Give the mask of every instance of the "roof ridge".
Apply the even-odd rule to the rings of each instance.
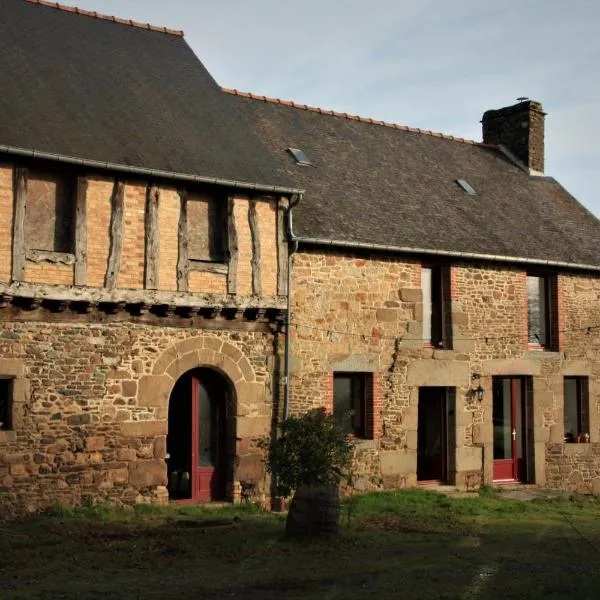
[[[126,19],[122,19],[115,16],[102,14],[95,11],[89,11],[73,6],[64,5],[57,2],[50,2],[46,0],[25,0],[26,2],[67,12],[78,14],[129,26],[136,28],[169,34],[183,37],[184,33],[182,30],[176,30],[163,27],[154,26],[148,23],[144,23]]]
[[[432,131],[383,121],[351,114],[334,111],[288,101],[255,94],[248,92],[243,92],[236,89],[221,88],[224,93],[247,98],[299,109],[361,122],[419,134],[427,135],[466,144],[473,145],[496,148],[496,145],[486,144],[472,140]]]

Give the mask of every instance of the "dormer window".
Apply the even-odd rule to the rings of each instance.
[[[292,155],[296,161],[297,164],[301,166],[312,166],[312,164],[303,150],[296,148],[289,147],[288,150]]]

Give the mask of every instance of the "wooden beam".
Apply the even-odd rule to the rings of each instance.
[[[155,185],[151,185],[147,187],[145,222],[145,289],[158,289],[159,265],[159,254],[160,250],[159,237],[159,227],[158,223],[159,213],[160,189]]]
[[[26,257],[27,261],[37,263],[46,263],[70,265],[74,265],[76,260],[75,254],[42,250],[26,249]]]
[[[237,230],[235,220],[235,201],[233,197],[228,197],[228,204],[227,230],[228,234],[228,263],[227,286],[228,294],[237,294],[237,283],[238,251],[238,243]]]
[[[261,295],[261,256],[260,233],[256,208],[256,199],[250,199],[249,202],[248,218],[251,235],[252,249],[251,268],[252,266],[252,291],[253,295]]]
[[[87,177],[81,176],[77,178],[76,186],[75,211],[75,256],[74,279],[74,284],[80,286],[86,285],[87,281],[87,249],[88,245],[87,226],[87,197],[88,181]]]
[[[216,263],[198,260],[188,259],[188,270],[191,271],[208,272],[216,274],[227,275],[228,273],[228,268],[227,264],[223,263]]]
[[[114,185],[111,200],[111,204],[112,208],[111,215],[110,246],[107,270],[105,277],[105,287],[111,290],[116,287],[120,270],[123,238],[124,220],[124,197],[125,187],[123,183],[117,180]]]
[[[278,268],[277,291],[278,295],[288,295],[287,285],[288,253],[288,247],[286,237],[286,223],[285,219],[287,206],[284,203],[284,199],[280,199],[277,203],[277,252]]]
[[[179,190],[180,204],[180,212],[178,228],[178,251],[177,274],[177,290],[181,292],[188,292],[188,277],[189,273],[187,223],[187,190]]]
[[[273,295],[257,297],[249,295],[234,297],[224,294],[170,292],[162,291],[121,289],[109,290],[103,287],[76,287],[68,285],[42,284],[22,282],[6,283],[0,281],[0,295],[4,294],[14,297],[34,297],[53,300],[67,300],[73,302],[81,302],[94,303],[106,302],[134,304],[143,302],[149,305],[170,304],[177,306],[191,306],[199,308],[217,306],[224,308],[228,307],[277,309],[285,308],[285,299]]]
[[[12,256],[12,280],[17,281],[23,281],[25,277],[26,251],[25,242],[25,219],[27,188],[27,169],[16,167],[13,174],[13,190],[14,194],[13,223]]]

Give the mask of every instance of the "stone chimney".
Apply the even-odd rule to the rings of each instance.
[[[483,142],[490,144],[501,144],[528,168],[532,174],[544,172],[544,121],[545,115],[539,102],[533,101],[527,99],[511,106],[485,112],[482,119]]]

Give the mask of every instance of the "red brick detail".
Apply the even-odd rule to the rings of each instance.
[[[55,2],[49,2],[45,0],[25,0],[29,3],[90,17],[108,21],[133,27],[162,33],[166,33],[178,36],[184,36],[183,31],[170,29],[165,27],[159,27],[144,23],[126,19],[121,19],[117,17],[98,13],[95,11],[88,11],[77,7],[65,5]]]
[[[422,282],[421,281],[421,272],[422,264],[419,262],[414,264],[414,280],[413,284],[416,289],[421,289]]]
[[[324,388],[325,406],[325,410],[329,413],[333,413],[334,405],[334,372],[328,372],[324,374]]]
[[[383,390],[383,378],[381,373],[374,373],[372,376],[372,384],[367,392],[367,401],[369,409],[368,414],[368,420],[366,428],[367,437],[371,439],[377,439],[381,437],[382,433]]]
[[[523,305],[522,314],[521,329],[522,345],[526,350],[529,346],[528,310],[527,283],[527,272],[523,272],[521,275],[522,279],[522,307]]]
[[[497,145],[479,143],[474,141],[445,134],[406,126],[354,115],[334,111],[283,100],[241,91],[234,89],[222,88],[223,92],[229,94],[247,98],[294,108],[331,116],[394,129],[441,138],[466,144],[493,148],[497,148]]]
[[[454,301],[457,300],[458,294],[458,270],[456,266],[451,266],[449,270],[450,272],[450,300]]]
[[[565,350],[565,321],[564,298],[563,280],[560,275],[556,275],[553,279],[551,289],[551,305],[555,313],[553,343],[553,349],[560,351]]]

